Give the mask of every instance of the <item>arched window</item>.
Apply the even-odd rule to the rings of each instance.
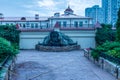
[[[25,26],[27,25],[23,24],[23,28],[27,27]]]
[[[26,22],[26,26],[29,27],[29,22]]]
[[[26,20],[26,18],[24,17],[22,17],[21,20]]]
[[[59,27],[61,27],[61,22],[59,20],[58,23]]]
[[[67,27],[67,22],[65,20],[63,23],[63,27]]]
[[[79,23],[79,27],[83,27],[83,22],[81,20]]]
[[[36,23],[35,26],[35,28],[38,28],[38,23]]]
[[[74,23],[74,27],[78,27],[78,22],[76,20]]]
[[[32,22],[31,24],[31,28],[34,28],[34,24]]]

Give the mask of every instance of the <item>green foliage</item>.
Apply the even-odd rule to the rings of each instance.
[[[111,28],[111,25],[107,24],[101,24],[102,28],[98,28],[97,30],[95,40],[96,38],[96,43],[97,45],[101,45],[107,41],[114,41],[115,39],[115,30],[114,32]]]
[[[107,54],[113,57],[116,57],[116,52],[117,54],[116,50],[109,50],[108,49]]]
[[[4,60],[7,56],[15,56],[18,52],[18,50],[13,47],[12,47],[10,42],[3,38],[0,38],[0,62]]]
[[[100,57],[99,51],[95,49],[96,50],[92,50],[91,55],[94,59],[94,60],[98,61],[99,59],[99,55]]]
[[[19,33],[20,33],[17,29],[16,31],[16,26],[14,25],[0,25],[0,62],[4,60],[7,56],[15,56],[18,52],[19,46],[18,48],[19,44]],[[6,39],[3,39],[4,38]]]
[[[102,45],[100,46],[105,49],[103,50],[105,51],[112,50],[112,49],[120,47],[120,43],[118,42],[107,42],[109,41],[106,42]]]
[[[13,43],[11,44],[15,49],[19,49],[19,43]]]
[[[117,31],[116,32],[111,29],[110,26],[111,25],[106,25],[102,24],[102,28],[98,28],[96,34],[96,41],[97,45],[99,45],[96,49],[92,51],[92,54],[93,58],[98,59],[99,59],[100,54],[103,54],[100,52],[103,52],[108,55],[110,55],[107,57],[111,56],[113,58],[120,59],[120,8],[118,12],[118,17],[117,21],[116,26]],[[115,36],[116,36],[116,41],[118,42],[112,42],[115,40]],[[108,59],[110,59],[109,57]]]
[[[19,43],[19,33],[20,33],[17,29],[16,31],[16,26],[14,25],[0,25],[0,37],[2,37],[13,43]]]
[[[116,58],[120,58],[120,43],[118,42],[110,42],[106,41],[105,43],[97,47],[95,47],[97,48],[93,50],[91,54],[92,55],[94,59],[98,60],[100,56],[101,52],[104,52],[109,55]]]
[[[118,17],[116,25],[117,33],[116,31],[117,35],[116,33],[116,39],[119,43],[120,41],[120,9],[119,7],[118,16]]]
[[[113,50],[109,50],[108,49],[107,54],[113,57],[118,58],[120,59],[120,46],[119,48],[114,48]]]

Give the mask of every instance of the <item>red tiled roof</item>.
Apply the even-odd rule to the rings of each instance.
[[[52,29],[48,28],[50,29],[17,29],[20,30],[22,32],[49,32],[55,30],[51,28]],[[62,30],[65,31],[69,31],[67,30],[71,31],[75,31],[74,30],[76,31],[83,30],[95,30],[95,28],[60,28],[61,32]]]
[[[19,31],[24,32],[49,32],[54,30],[52,29],[18,29]]]
[[[0,21],[24,21],[22,20],[20,19],[23,18],[23,17],[2,17],[4,18],[0,18]],[[24,17],[26,20],[25,21],[36,21],[35,17]],[[48,20],[49,17],[39,17],[39,19],[36,19],[40,21]]]
[[[95,30],[94,26],[93,28],[60,28],[60,30],[79,30],[77,31],[82,30]]]
[[[101,24],[97,21],[96,25],[95,23],[95,28],[101,28]]]

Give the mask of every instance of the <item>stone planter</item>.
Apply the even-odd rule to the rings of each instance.
[[[120,66],[114,63],[109,61],[110,60],[103,59],[105,58],[100,57],[98,62],[93,60],[92,56],[90,55],[89,51],[84,50],[84,54],[87,59],[88,57],[88,61],[89,60],[96,64],[100,66],[100,68],[104,69],[105,70],[111,74],[116,77],[117,80],[120,80]]]
[[[59,47],[53,46],[46,46],[40,45],[36,45],[35,48],[36,50],[40,51],[53,52],[62,52],[76,50],[80,50],[80,45],[76,45],[66,46]]]

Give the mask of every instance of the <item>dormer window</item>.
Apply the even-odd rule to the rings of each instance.
[[[21,20],[26,20],[26,18],[24,17],[22,17]]]

